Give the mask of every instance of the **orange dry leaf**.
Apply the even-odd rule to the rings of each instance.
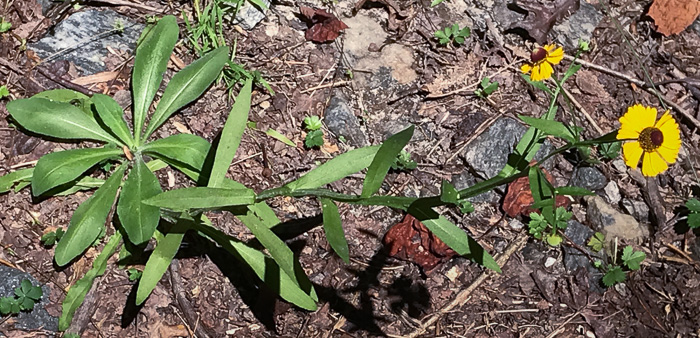
[[[440,239],[426,228],[424,224],[410,214],[406,214],[405,218],[400,222],[391,227],[384,237],[383,243],[387,248],[390,256],[405,260],[414,262],[421,266],[426,274],[430,274],[439,264],[448,260],[457,253],[451,249]]]
[[[654,0],[654,1],[648,12],[649,16],[653,18],[657,26],[657,31],[667,36],[679,33],[693,23],[700,13],[700,1],[696,0]]]
[[[504,199],[502,206],[503,210],[511,217],[515,217],[519,214],[526,216],[535,211],[529,207],[535,202],[530,187],[528,177],[522,177],[512,182],[508,186],[508,191]],[[566,207],[569,203],[569,199],[565,196],[557,195],[555,201],[557,207],[562,206]],[[550,184],[553,180],[552,175],[542,168],[542,170]]]

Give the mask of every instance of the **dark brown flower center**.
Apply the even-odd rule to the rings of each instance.
[[[664,139],[663,134],[658,128],[652,127],[648,127],[643,130],[640,134],[638,140],[642,149],[646,152],[653,152],[662,145]]]
[[[543,48],[540,47],[531,52],[531,61],[534,63],[536,63],[546,58],[547,54],[547,51]]]

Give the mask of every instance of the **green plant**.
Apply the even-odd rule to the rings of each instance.
[[[689,227],[694,229],[696,228],[700,228],[700,201],[694,198],[692,198],[687,201],[685,205],[689,209],[689,213],[687,217],[687,223]]]
[[[620,156],[621,144],[622,146],[621,142],[611,142],[613,143],[602,144],[598,147],[600,155],[601,155],[606,158],[610,159],[614,159]]]
[[[133,282],[134,281],[139,280],[142,276],[142,271],[140,271],[134,268],[129,268],[127,271],[129,280]]]
[[[29,182],[34,196],[49,196],[74,192],[78,190],[97,188],[93,195],[76,209],[66,230],[55,247],[55,261],[58,266],[66,266],[106,233],[105,223],[116,198],[116,212],[121,224],[95,261],[92,269],[68,291],[59,325],[61,331],[68,327],[75,311],[92,285],[92,280],[104,272],[106,261],[120,243],[122,231],[133,246],[124,246],[125,250],[140,245],[161,234],[170,235],[170,228],[159,229],[160,209],[141,203],[142,199],[156,195],[162,191],[160,184],[153,171],[167,164],[182,171],[199,170],[210,147],[209,142],[198,136],[187,134],[178,134],[149,142],[150,136],[175,112],[198,97],[213,83],[228,59],[228,47],[217,48],[175,74],[166,87],[156,108],[151,115],[149,123],[145,123],[150,107],[163,79],[169,57],[178,39],[178,29],[175,17],[166,15],[155,25],[147,27],[142,34],[136,52],[132,77],[134,130],[130,130],[125,121],[123,109],[107,95],[96,94],[91,97],[68,90],[56,90],[40,93],[30,98],[11,101],[6,105],[11,117],[21,127],[35,133],[62,140],[90,140],[105,143],[103,147],[65,150],[48,154],[40,158],[34,168],[25,169],[0,177],[0,192],[6,191],[14,185]],[[105,180],[89,176],[94,172],[104,172]],[[144,154],[159,159],[145,164]],[[116,168],[110,173],[108,168]]]
[[[398,154],[394,160],[391,165],[391,169],[399,171],[403,170],[404,171],[412,170],[417,168],[417,163],[411,159],[411,153],[405,150],[401,150]]]
[[[430,3],[430,7],[434,7],[445,1],[446,0],[432,0],[431,5]]]
[[[599,252],[603,249],[605,242],[605,238],[603,234],[599,232],[596,232],[590,239],[586,246],[588,246],[595,252]]]
[[[47,233],[43,235],[40,239],[41,243],[46,247],[50,247],[52,246],[58,241],[62,238],[65,233],[63,229],[62,228],[58,228],[55,230]]]
[[[633,246],[626,246],[623,250],[621,257],[622,262],[621,266],[617,264],[617,257],[618,253],[617,248],[617,241],[615,241],[615,245],[613,249],[612,262],[607,265],[600,261],[596,261],[594,265],[605,272],[605,274],[602,279],[603,284],[608,287],[615,285],[615,284],[624,282],[626,278],[626,271],[635,271],[640,269],[640,264],[646,257],[645,252],[634,250]]]
[[[17,314],[21,311],[31,311],[34,307],[35,303],[39,301],[43,295],[41,287],[32,285],[32,283],[27,279],[23,279],[19,287],[15,288],[14,292],[14,296],[8,296],[0,298],[0,315]]]
[[[305,146],[308,148],[319,147],[324,144],[323,136],[325,135],[321,129],[322,125],[320,118],[317,116],[309,116],[304,119],[304,127],[307,132],[305,139]]]
[[[446,26],[443,30],[439,30],[434,33],[434,37],[438,38],[439,43],[443,45],[447,45],[451,43],[458,45],[464,43],[465,39],[470,36],[470,29],[467,27],[460,29],[458,24],[455,23],[451,26]]]
[[[195,0],[193,3],[193,21],[190,21],[186,13],[183,10],[182,14],[187,32],[187,40],[195,51],[201,56],[212,50],[219,48],[226,45],[223,33],[223,27],[227,20],[236,16],[240,7],[246,0],[214,0],[208,3],[202,8],[202,0]],[[248,79],[252,79],[257,84],[261,85],[274,96],[274,92],[259,71],[248,71],[240,64],[234,61],[236,52],[235,43],[232,55],[227,62],[228,67],[223,70],[219,79],[224,81],[228,88],[232,88],[235,84],[244,82]],[[260,0],[247,0],[258,8],[267,9],[265,3]]]
[[[9,91],[6,85],[2,85],[1,87],[0,85],[0,99],[7,97],[10,95]]]
[[[485,98],[489,95],[496,91],[499,85],[497,81],[495,81],[491,82],[489,77],[484,77],[480,83],[480,88],[479,88],[474,92],[478,97]]]
[[[0,33],[4,33],[9,31],[11,29],[12,25],[10,22],[6,21],[5,20],[3,17],[0,17]]]
[[[557,233],[558,230],[565,230],[567,226],[567,222],[572,216],[572,212],[567,212],[565,208],[561,207],[555,208],[555,210],[553,219],[549,219],[545,216],[534,212],[530,214],[531,221],[528,223],[529,233],[538,239],[545,239],[550,246],[557,246],[561,243],[562,239]]]

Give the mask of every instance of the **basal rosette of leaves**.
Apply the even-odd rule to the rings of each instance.
[[[106,95],[96,94],[91,97],[69,90],[53,90],[40,93],[30,98],[14,100],[7,104],[7,109],[15,123],[25,130],[56,140],[98,142],[102,146],[53,152],[41,157],[35,167],[14,172],[0,178],[0,192],[4,192],[16,185],[16,190],[30,184],[33,196],[42,197],[71,194],[77,191],[97,188],[93,194],[75,210],[65,233],[56,244],[54,260],[58,266],[67,266],[107,232],[105,225],[115,202],[120,231],[113,235],[90,271],[70,289],[64,303],[59,325],[62,331],[67,328],[75,311],[90,288],[95,277],[103,273],[107,258],[117,249],[121,235],[135,247],[163,234],[167,237],[172,229],[160,226],[160,209],[140,202],[163,191],[153,171],[162,168],[166,163],[178,169],[195,172],[199,170],[210,148],[209,142],[199,136],[182,134],[149,141],[149,137],[174,113],[200,96],[216,80],[228,58],[228,47],[222,47],[212,51],[175,74],[166,86],[155,109],[151,113],[151,108],[179,34],[175,16],[166,16],[143,31],[136,51],[132,79],[133,107],[132,111],[133,129],[126,123],[123,110],[115,100]],[[107,178],[103,180],[91,175],[102,171]],[[146,163],[144,155],[157,159]]]

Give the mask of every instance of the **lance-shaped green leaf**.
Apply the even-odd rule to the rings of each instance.
[[[166,235],[158,239],[157,245],[150,256],[146,264],[138,285],[136,297],[136,304],[140,305],[146,300],[162,277],[172,261],[180,247],[183,238],[188,229],[193,228],[193,220],[181,218],[178,218],[177,222],[171,228]]]
[[[225,178],[225,175],[235,155],[245,129],[251,102],[251,94],[252,80],[248,79],[239,94],[230,112],[221,134],[219,142],[216,149],[216,153],[208,184],[209,187],[220,187]]]
[[[119,219],[127,234],[129,241],[136,245],[142,244],[150,239],[158,224],[160,217],[160,211],[158,207],[153,206],[142,203],[142,200],[152,197],[162,192],[158,179],[148,168],[140,156],[137,156],[126,181],[123,186],[117,208]]]
[[[74,194],[75,192],[95,189],[100,187],[104,184],[105,180],[89,176],[85,176],[76,181],[74,185],[70,187],[65,190],[52,194],[55,196],[65,196]]]
[[[211,84],[217,77],[228,60],[228,46],[222,46],[209,53],[191,64],[179,72],[170,80],[144,133],[143,139],[145,140],[175,112],[185,105],[191,102],[201,95]]]
[[[277,291],[283,299],[299,307],[311,311],[317,310],[316,302],[318,298],[312,285],[310,284],[304,284],[303,288],[298,285],[296,278],[292,278],[277,265],[274,260],[260,251],[250,247],[247,245],[213,227],[206,217],[203,217],[202,222],[196,224],[196,229],[208,236],[237,258],[247,264],[259,278],[263,281],[273,290]],[[303,274],[303,271],[298,272]]]
[[[483,249],[480,245],[463,231],[447,219],[430,208],[418,202],[411,206],[408,211],[412,215],[421,222],[433,233],[458,254],[464,256],[474,259],[478,263],[490,269],[500,273],[501,271],[497,263],[490,254]]]
[[[10,191],[13,186],[18,183],[24,181],[29,181],[33,174],[34,168],[28,168],[24,169],[21,169],[5,175],[0,176],[0,194]]]
[[[86,148],[82,149],[74,149],[51,153],[43,156],[38,161],[33,173],[32,184],[32,192],[34,196],[38,196],[51,189],[74,180],[79,177],[86,171],[95,165],[106,160],[119,157],[122,153],[122,149],[108,148]]]
[[[556,195],[579,196],[590,196],[595,195],[595,193],[585,188],[573,186],[565,186],[563,187],[559,187],[555,188],[555,191]]]
[[[42,98],[18,99],[7,103],[6,107],[13,119],[17,121],[22,127],[32,132],[47,136],[63,139],[71,139],[75,140],[86,139],[115,143],[120,143],[106,131],[101,128],[97,122],[78,108],[69,103],[60,102]]]
[[[352,150],[336,157],[319,166],[296,180],[286,184],[284,188],[291,191],[303,189],[314,189],[324,185],[338,180],[368,167],[372,162],[380,146],[370,146]]]
[[[168,15],[159,20],[157,24],[148,31],[144,32],[139,45],[135,53],[134,67],[132,73],[133,107],[134,137],[135,136],[137,146],[141,144],[140,136],[147,113],[155,95],[160,86],[168,62],[178,38],[179,30],[174,16]]]
[[[134,141],[124,118],[123,111],[120,105],[113,99],[107,95],[99,94],[94,94],[91,100],[100,119],[109,129],[112,133],[116,137],[129,147],[133,147]]]
[[[122,164],[106,181],[95,193],[78,207],[71,218],[69,226],[66,232],[58,243],[55,250],[55,261],[58,266],[64,266],[79,255],[91,245],[104,229],[106,220],[111,209],[126,168],[126,164]]]
[[[441,186],[441,191],[440,200],[445,203],[455,204],[459,204],[459,193],[456,189],[453,184],[446,180],[443,180]]]
[[[576,137],[573,132],[572,129],[568,128],[562,123],[558,121],[545,119],[535,118],[520,115],[519,118],[529,125],[542,131],[544,134],[562,138],[572,143],[576,142]]]
[[[145,144],[141,149],[144,153],[158,157],[164,160],[170,160],[179,162],[188,166],[192,169],[198,170],[202,167],[210,148],[210,143],[205,139],[199,136],[190,134],[177,134]]]
[[[331,247],[346,264],[349,264],[349,250],[347,240],[346,240],[338,208],[332,200],[327,198],[321,198],[322,211],[323,215],[323,224],[326,237]]]
[[[229,206],[248,205],[255,203],[255,193],[249,189],[231,189],[200,187],[192,187],[167,191],[144,200],[145,204],[177,211],[182,211],[192,209],[215,209]]]
[[[43,98],[55,101],[69,103],[75,100],[88,100],[89,97],[79,92],[73,90],[67,89],[55,89],[43,91],[32,96],[32,98]]]
[[[108,259],[112,256],[121,241],[121,233],[116,232],[110,239],[96,259],[93,262],[92,268],[79,280],[72,285],[68,291],[62,305],[62,312],[59,321],[59,330],[64,331],[68,329],[71,323],[76,310],[80,307],[86,295],[92,287],[94,280],[105,272]]]
[[[414,126],[410,127],[388,138],[380,147],[373,159],[369,167],[363,184],[362,197],[369,197],[378,191],[391,165],[395,160],[398,155],[410,140],[413,134]]]

